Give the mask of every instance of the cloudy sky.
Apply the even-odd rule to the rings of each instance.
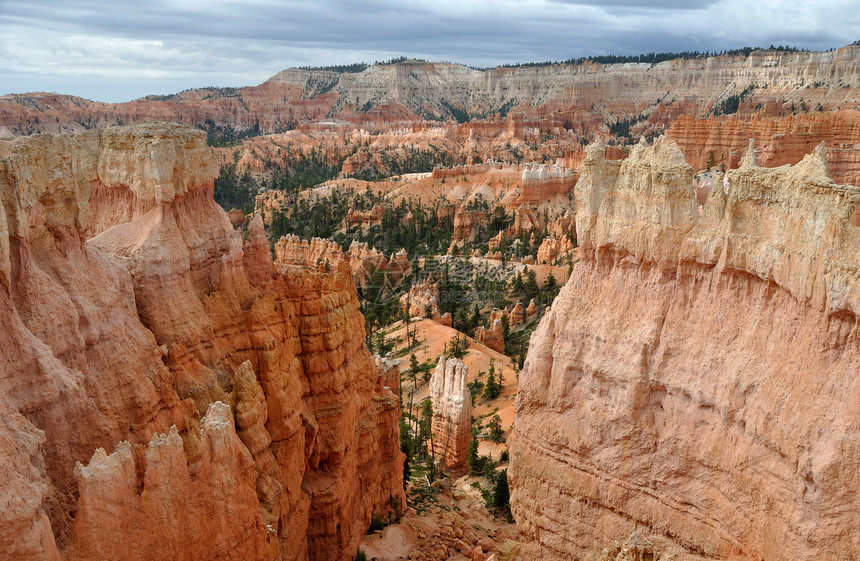
[[[257,85],[284,67],[381,61],[401,55],[484,66],[513,62],[556,60],[599,54],[636,54],[655,51],[712,50],[784,44],[821,51],[860,40],[860,0],[262,0],[245,1],[191,0],[0,0],[0,94],[42,91],[65,93],[102,101],[125,101],[151,93],[165,94],[195,87]]]

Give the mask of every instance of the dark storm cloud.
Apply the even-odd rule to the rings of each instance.
[[[259,83],[282,68],[300,65],[319,65],[381,60],[400,55],[486,66],[509,62],[556,60],[598,54],[634,54],[653,51],[718,50],[750,45],[787,44],[820,50],[852,42],[858,25],[857,0],[830,0],[819,2],[760,0],[753,4],[745,0],[443,0],[295,1],[283,2],[259,0],[248,2],[155,0],[130,4],[105,0],[51,1],[0,0],[0,93],[31,90],[63,91],[97,99],[126,99],[149,93],[163,93],[206,85],[242,85]]]

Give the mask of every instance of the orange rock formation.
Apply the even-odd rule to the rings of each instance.
[[[503,327],[500,319],[495,319],[491,316],[489,321],[490,327],[486,327],[480,326],[475,329],[475,339],[490,348],[499,352],[504,352],[504,348]]]
[[[252,221],[247,242],[211,198],[217,166],[203,133],[164,123],[87,132],[76,137],[43,135],[0,144],[0,411],[5,422],[0,425],[0,500],[0,559],[128,560],[182,559],[333,560],[351,557],[373,514],[388,516],[404,506],[397,398],[385,385],[363,343],[364,328],[353,283],[343,271],[317,272],[314,265],[273,264],[259,218]]]
[[[296,265],[312,265],[324,272],[328,269],[345,267],[344,271],[350,273],[356,286],[364,287],[369,282],[381,282],[394,287],[400,284],[404,278],[410,274],[412,269],[405,250],[401,250],[387,259],[374,248],[369,248],[367,244],[354,241],[345,255],[336,243],[325,239],[315,238],[309,241],[300,239],[297,235],[288,234],[277,241],[274,248],[276,262],[281,264]],[[372,278],[378,271],[382,278]]]
[[[544,238],[538,249],[537,260],[537,264],[556,264],[560,263],[564,264],[573,252],[574,246],[568,239],[566,235],[562,235],[561,239],[557,239],[550,237]]]
[[[760,168],[751,152],[738,169],[718,177],[700,216],[692,186],[693,171],[676,144],[663,138],[652,146],[638,145],[625,162],[606,161],[601,144],[591,146],[576,187],[577,232],[582,252],[569,280],[532,337],[517,396],[510,475],[513,512],[523,538],[524,557],[545,560],[580,558],[611,540],[625,540],[634,530],[654,535],[670,544],[709,558],[780,560],[858,557],[860,546],[854,536],[860,499],[854,491],[860,484],[860,408],[860,340],[856,329],[860,305],[860,232],[848,220],[860,198],[860,188],[834,183],[827,174],[824,149],[818,149],[793,167]]]
[[[762,167],[775,167],[786,164],[796,164],[817,145],[823,142],[827,148],[826,157],[830,174],[837,183],[847,183],[860,186],[860,117],[855,110],[842,112],[791,116],[778,118],[726,119],[694,119],[689,116],[682,116],[668,129],[668,134],[681,148],[688,162],[697,170],[721,165],[729,169],[737,168],[747,148],[749,139],[754,139],[759,163]]]

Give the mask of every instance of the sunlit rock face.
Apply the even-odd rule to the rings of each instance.
[[[211,197],[217,166],[202,132],[164,123],[90,131],[74,137],[45,135],[0,143],[0,412],[0,477],[5,507],[0,514],[0,559],[242,559],[337,560],[352,556],[372,514],[387,516],[403,506],[402,459],[398,444],[397,397],[387,389],[363,343],[364,324],[348,268],[320,271],[315,263],[273,264],[260,219],[251,222],[246,241]]]
[[[640,143],[622,163],[607,160],[599,143],[589,148],[576,189],[576,231],[582,254],[569,280],[532,337],[517,397],[510,472],[512,509],[523,538],[524,558],[547,560],[581,558],[615,540],[623,541],[635,531],[658,537],[662,542],[708,558],[798,559],[851,558],[860,555],[856,534],[860,475],[860,391],[857,316],[860,305],[860,232],[848,220],[860,200],[860,188],[835,184],[828,175],[822,147],[794,166],[760,168],[751,149],[738,168],[718,176],[700,214],[693,187],[693,172],[675,143],[662,138],[650,146]]]
[[[471,433],[471,417],[472,405],[471,394],[466,384],[467,368],[465,364],[457,359],[441,356],[429,383],[433,414],[431,423],[432,441],[432,452],[447,468],[465,464]]]

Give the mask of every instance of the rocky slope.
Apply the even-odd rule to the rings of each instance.
[[[859,46],[849,46],[830,52],[753,51],[750,55],[727,55],[687,60],[679,59],[658,63],[598,64],[594,63],[501,67],[481,71],[449,63],[406,62],[371,66],[358,73],[295,69],[283,70],[259,86],[240,88],[207,88],[112,105],[53,94],[8,95],[0,98],[0,125],[13,134],[77,130],[90,127],[159,119],[238,131],[279,132],[305,122],[317,122],[333,118],[352,123],[398,123],[424,119],[479,118],[496,113],[508,113],[518,119],[510,125],[521,138],[528,129],[555,135],[562,128],[574,129],[579,136],[607,131],[604,122],[634,117],[640,129],[664,129],[680,114],[703,115],[722,101],[745,92],[741,112],[783,113],[783,105],[804,100],[810,109],[821,103],[826,110],[855,107],[858,103],[854,89],[860,84]],[[489,122],[486,127],[502,130],[507,124]]]
[[[794,166],[759,168],[751,151],[738,168],[718,178],[700,215],[692,186],[692,170],[677,145],[663,138],[652,146],[638,145],[623,163],[605,160],[601,144],[591,146],[576,187],[577,235],[582,251],[571,277],[532,338],[517,398],[510,474],[513,512],[524,540],[524,557],[545,560],[579,558],[637,530],[704,557],[764,560],[850,558],[860,556],[860,543],[856,538],[860,455],[859,400],[860,342],[858,338],[860,231],[848,221],[860,198],[860,189],[833,183],[821,148]]]
[[[0,516],[0,557],[11,559],[234,559],[335,560],[352,556],[372,514],[391,517],[403,509],[402,460],[397,437],[398,402],[363,345],[364,328],[348,267],[321,273],[312,267],[273,263],[259,218],[252,223],[245,241],[211,198],[217,165],[203,133],[173,125],[155,124],[87,132],[76,137],[47,135],[0,142],[0,378],[2,512]]]

